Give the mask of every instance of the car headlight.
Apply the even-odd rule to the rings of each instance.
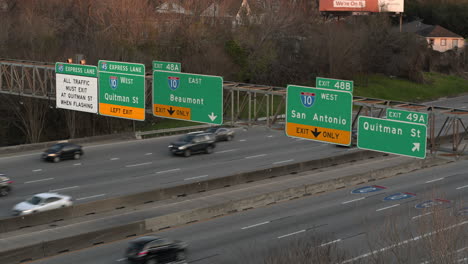
[[[178,147],[179,150],[183,150],[186,149],[186,146],[182,146]]]
[[[32,212],[34,210],[30,209],[28,210],[24,210],[20,212],[23,214],[28,214]]]
[[[50,153],[52,154],[48,154],[48,156],[57,156],[57,154],[56,154]]]

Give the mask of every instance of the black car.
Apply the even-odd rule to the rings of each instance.
[[[14,182],[7,177],[3,174],[0,174],[0,196],[5,196],[9,194],[12,188],[11,185]]]
[[[129,244],[125,254],[128,263],[137,264],[149,264],[178,263],[186,263],[186,250],[187,244],[184,242],[176,240],[171,240],[155,236],[145,236],[132,240]]]
[[[206,132],[214,134],[216,139],[216,141],[231,141],[234,137],[234,130],[231,129],[226,127],[211,127],[204,131]]]
[[[59,143],[52,146],[48,149],[44,151],[42,155],[42,159],[45,160],[49,160],[55,162],[59,162],[60,160],[67,159],[80,159],[81,157],[84,153],[81,146],[75,144],[69,143]]]
[[[204,132],[193,132],[185,135],[181,137],[175,142],[171,143],[168,147],[171,152],[176,155],[182,155],[188,157],[193,153],[199,153],[201,152],[209,154],[212,153],[215,147],[215,137],[213,134]]]

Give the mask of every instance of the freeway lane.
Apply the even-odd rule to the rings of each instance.
[[[84,147],[85,154],[81,160],[73,160],[63,161],[57,164],[40,161],[40,152],[31,154],[0,158],[0,167],[5,174],[9,176],[15,181],[14,190],[10,196],[0,199],[0,216],[7,217],[13,205],[36,193],[51,191],[71,195],[78,203],[120,195],[195,181],[284,164],[320,158],[354,150],[334,147],[333,145],[324,144],[286,137],[283,131],[271,130],[259,127],[244,130],[237,128],[235,140],[231,142],[222,142],[218,143],[214,154],[209,155],[201,154],[187,158],[172,156],[167,149],[168,144],[179,136],[150,139]]]
[[[352,193],[356,188],[337,191],[317,196],[299,199],[253,210],[243,212],[212,220],[163,231],[156,234],[189,242],[189,262],[210,264],[229,263],[259,263],[254,261],[259,251],[281,245],[295,243],[299,238],[314,237],[322,238],[317,245],[328,244],[350,251],[343,260],[361,256],[364,260],[368,251],[396,245],[395,230],[401,229],[398,236],[401,242],[434,231],[434,227],[424,224],[437,213],[417,208],[430,204],[425,201],[439,199],[439,204],[434,206],[442,212],[450,212],[445,221],[452,223],[463,223],[451,235],[451,240],[458,242],[446,250],[462,249],[468,246],[468,242],[464,237],[468,229],[468,215],[457,216],[465,206],[468,199],[468,179],[466,171],[467,161],[461,161],[437,167],[430,168],[373,183],[377,191],[368,193],[362,192]],[[128,240],[124,240],[34,262],[38,264],[82,263],[93,264],[123,263],[122,256]],[[419,240],[404,244],[404,250],[420,249]],[[467,250],[459,252],[467,257]],[[393,252],[403,253],[392,248]],[[413,263],[422,263],[422,259]]]

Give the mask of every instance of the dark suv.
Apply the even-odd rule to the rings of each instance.
[[[58,143],[45,150],[42,155],[42,159],[45,160],[50,160],[54,162],[59,162],[60,160],[67,159],[80,159],[80,158],[84,153],[81,146],[79,145],[74,144],[70,143]]]
[[[0,196],[5,196],[9,194],[12,188],[11,185],[13,182],[7,177],[3,174],[0,174]]]
[[[185,135],[180,138],[175,142],[171,143],[168,147],[173,154],[182,155],[186,157],[190,156],[192,153],[196,153],[203,152],[208,154],[212,153],[215,147],[215,142],[216,140],[214,135],[210,133],[202,132],[193,132]]]
[[[133,240],[130,242],[125,254],[128,263],[137,264],[149,264],[178,263],[186,263],[186,250],[187,244],[184,242],[176,240],[170,240],[154,236],[145,236]]]

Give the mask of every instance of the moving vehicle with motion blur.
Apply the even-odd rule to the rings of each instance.
[[[7,177],[3,174],[0,174],[0,196],[4,196],[8,195],[11,191],[12,189],[11,184],[14,182]]]
[[[186,263],[186,253],[187,243],[177,240],[171,240],[155,236],[143,236],[130,241],[127,249],[125,255],[128,263],[135,264],[160,264],[173,263],[171,264],[180,263],[178,264]]]
[[[217,126],[219,127],[214,126],[216,127],[211,127],[205,130],[205,132],[214,134],[217,142],[222,141],[231,141],[234,137],[235,133],[233,129],[227,127],[223,127]]]
[[[215,142],[216,140],[214,134],[208,133],[201,131],[193,132],[186,134],[170,144],[168,147],[171,152],[175,155],[182,155],[186,157],[190,156],[194,153],[204,153],[209,154],[213,152],[215,147]]]
[[[58,143],[52,146],[48,149],[44,151],[41,157],[44,160],[52,161],[57,163],[58,162],[65,159],[74,159],[76,160],[81,158],[81,157],[84,153],[81,146],[71,143],[66,142],[64,143]]]
[[[13,215],[17,216],[22,215],[26,215],[50,210],[67,207],[73,204],[71,196],[62,195],[55,193],[40,193],[33,196],[27,200],[20,203],[14,206],[13,210]]]

